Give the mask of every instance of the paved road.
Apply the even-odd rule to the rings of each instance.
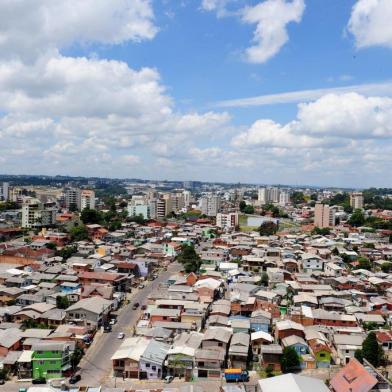
[[[140,307],[137,311],[131,309],[134,302],[139,302],[140,306],[146,304],[148,295],[158,288],[160,284],[167,281],[168,277],[174,273],[179,271],[181,267],[175,263],[169,266],[167,271],[161,273],[155,281],[147,282],[145,287],[134,295],[129,305],[120,310],[120,314],[116,323],[111,333],[103,333],[99,332],[94,340],[94,342],[88,350],[80,365],[81,369],[80,371],[82,378],[78,385],[82,385],[97,386],[101,384],[105,384],[111,373],[112,367],[111,357],[121,344],[123,340],[117,339],[118,332],[123,332],[128,336],[132,335],[132,330],[139,318],[140,314]]]

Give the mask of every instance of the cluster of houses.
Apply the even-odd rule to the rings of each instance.
[[[386,238],[376,233],[346,232],[335,231],[325,236],[306,233],[274,236],[261,236],[256,232],[249,233],[219,230],[208,222],[179,223],[175,222],[151,222],[144,225],[130,223],[113,232],[102,231],[98,224],[88,229],[92,240],[73,243],[76,252],[67,259],[59,257],[48,243],[55,243],[59,248],[70,245],[66,234],[44,232],[28,244],[18,239],[1,244],[0,263],[0,364],[21,379],[54,378],[71,374],[74,366],[72,359],[75,349],[88,347],[98,329],[104,326],[121,311],[120,306],[134,287],[174,261],[184,243],[194,245],[202,263],[199,271],[188,273],[181,271],[170,276],[158,289],[149,295],[147,306],[137,310],[140,316],[130,336],[126,336],[119,348],[111,357],[114,375],[127,379],[161,379],[168,375],[191,380],[206,378],[219,379],[227,368],[250,370],[267,369],[276,373],[281,371],[281,359],[286,347],[294,348],[300,359],[299,369],[328,369],[333,365],[347,366],[353,362],[355,351],[360,348],[370,329],[375,330],[377,338],[388,357],[392,350],[391,312],[392,308],[392,276],[381,266],[392,262],[392,247]],[[373,268],[359,269],[359,257],[368,257]]]

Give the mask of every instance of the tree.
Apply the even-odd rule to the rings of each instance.
[[[246,202],[243,200],[241,200],[239,204],[240,211],[243,212],[243,210],[244,210],[246,206]]]
[[[305,203],[306,201],[305,197],[303,193],[304,192],[293,192],[293,194],[291,196],[291,201],[294,205],[301,204]]]
[[[84,224],[99,224],[101,223],[103,219],[102,214],[98,211],[94,209],[85,208],[81,213],[81,219]]]
[[[377,367],[381,365],[384,356],[382,347],[378,343],[375,332],[371,331],[363,342],[362,347],[362,354],[365,359],[375,367]]]
[[[196,272],[200,269],[201,261],[200,257],[195,250],[193,245],[183,244],[182,247],[180,254],[177,257],[177,261],[184,266],[186,272],[188,273],[192,272]]]
[[[354,354],[354,357],[361,363],[363,363],[363,354],[361,349],[357,349]]]
[[[262,223],[258,229],[259,232],[261,236],[266,236],[275,235],[278,230],[278,225],[271,221],[267,221],[263,223]]]
[[[358,269],[365,269],[370,271],[372,269],[372,265],[368,258],[362,257],[360,257],[358,260]]]
[[[70,236],[72,241],[81,241],[89,239],[88,232],[85,226],[76,226],[72,228],[71,228],[69,232]]]
[[[241,211],[245,214],[254,214],[254,207],[250,205],[246,205],[244,209]]]
[[[261,283],[262,285],[267,287],[269,283],[269,278],[267,273],[265,272],[263,272],[261,276]]]
[[[311,233],[313,235],[329,235],[331,232],[331,228],[327,227],[322,228],[318,227],[314,227],[314,228]]]
[[[56,243],[52,242],[50,242],[45,245],[47,249],[56,250],[57,246]]]
[[[283,355],[281,357],[281,365],[283,373],[287,373],[294,370],[299,368],[300,364],[300,360],[298,355],[296,351],[293,347],[285,347],[283,351]]]
[[[59,309],[67,309],[70,305],[70,303],[67,297],[65,296],[58,296],[60,295],[56,296],[56,307]]]
[[[339,254],[339,249],[338,251],[337,247],[334,247],[331,253],[333,254],[331,255],[338,256]]]
[[[356,209],[353,213],[348,221],[348,222],[351,226],[358,227],[362,226],[365,222],[365,218],[364,214],[361,209]]]
[[[73,245],[74,246],[67,246],[63,248],[57,252],[57,256],[59,256],[63,258],[63,261],[65,261],[71,257],[71,256],[77,252],[77,247]]]
[[[385,262],[381,264],[381,270],[385,273],[389,273],[391,271],[392,267],[392,263],[390,262]]]
[[[84,354],[84,350],[78,345],[77,344],[73,353],[72,352],[71,361],[71,366],[74,371],[82,358]]]

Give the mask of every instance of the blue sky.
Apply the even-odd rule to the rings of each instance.
[[[39,0],[34,7],[27,0],[7,1],[0,4],[0,125],[0,171],[4,173],[92,175],[139,178],[351,186],[391,186],[392,118],[392,3],[388,0],[127,0],[75,0],[61,1]]]

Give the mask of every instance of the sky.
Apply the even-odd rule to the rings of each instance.
[[[1,0],[0,5],[0,174],[37,174],[254,183],[354,187],[392,187],[392,0],[384,0],[34,0]]]

